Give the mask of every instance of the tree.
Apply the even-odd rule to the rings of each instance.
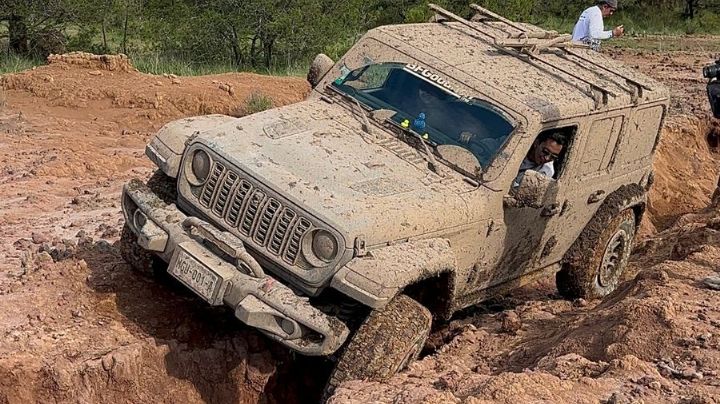
[[[72,17],[71,7],[66,0],[0,0],[0,21],[8,21],[9,50],[20,55],[27,55],[34,51],[38,50],[31,40],[40,38],[45,34],[52,32],[58,32]]]

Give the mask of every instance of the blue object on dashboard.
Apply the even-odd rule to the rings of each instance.
[[[418,116],[413,122],[413,129],[418,132],[422,132],[425,128],[426,127],[425,118],[426,118],[425,113],[421,112],[420,112]]]

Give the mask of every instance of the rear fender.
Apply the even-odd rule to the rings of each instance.
[[[381,308],[406,287],[432,277],[439,276],[444,273],[454,274],[457,266],[456,258],[448,240],[437,238],[432,239],[408,242],[370,251],[366,256],[354,258],[335,275],[331,283],[331,287],[368,306],[375,309]]]

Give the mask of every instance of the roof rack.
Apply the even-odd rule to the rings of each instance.
[[[584,47],[582,46],[569,46],[561,41],[556,45],[551,46],[565,52],[556,52],[555,54],[569,61],[579,64],[577,61],[567,58],[568,54],[597,68],[599,68],[624,80],[629,85],[634,86],[634,89],[627,89],[620,83],[615,82],[617,85],[630,93],[634,102],[643,97],[643,90],[651,91],[652,88],[644,84],[626,76],[619,72],[596,62],[570,49],[574,47]],[[500,22],[520,32],[519,34],[511,33],[507,31],[510,38],[518,37],[521,38],[554,38],[559,37],[557,32],[553,31],[530,31],[526,28],[510,20],[476,4],[471,4],[469,7],[478,12],[478,15],[487,17],[485,20]],[[571,35],[567,40],[571,40]]]
[[[556,31],[531,30],[475,4],[469,6],[478,12],[480,18],[473,21],[504,32],[507,36],[500,38],[492,33],[482,29],[472,22],[456,15],[434,4],[429,4],[428,7],[442,17],[458,22],[488,38],[488,43],[499,51],[519,59],[535,67],[552,73],[548,68],[553,69],[565,75],[587,84],[590,88],[589,92],[575,83],[564,78],[567,82],[583,91],[594,100],[596,108],[607,104],[609,96],[616,97],[616,93],[604,87],[559,66],[541,55],[542,52],[553,50],[555,55],[578,65],[582,66],[579,61],[568,57],[568,55],[588,63],[609,73],[620,77],[635,88],[631,89],[591,69],[597,76],[614,82],[620,88],[630,94],[634,104],[641,97],[643,89],[651,90],[648,86],[633,80],[616,71],[601,65],[570,49],[573,48],[587,48],[587,46],[570,42],[571,37],[567,35],[559,35]],[[499,22],[518,32],[510,32],[488,22]]]

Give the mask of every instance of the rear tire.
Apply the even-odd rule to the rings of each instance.
[[[428,309],[413,299],[405,295],[398,295],[382,309],[373,311],[358,329],[351,338],[330,376],[324,392],[322,402],[326,401],[337,387],[343,382],[351,380],[366,379],[378,381],[385,381],[417,359],[428,337],[432,322],[432,316]]]
[[[592,299],[604,297],[616,289],[629,258],[636,229],[636,218],[632,209],[626,209],[613,216],[608,221],[597,217],[583,232],[573,247],[574,251],[569,252],[570,259],[566,259],[562,264],[562,268],[556,275],[556,284],[559,292],[563,297],[571,299],[580,298]],[[582,253],[576,246],[592,246]]]

